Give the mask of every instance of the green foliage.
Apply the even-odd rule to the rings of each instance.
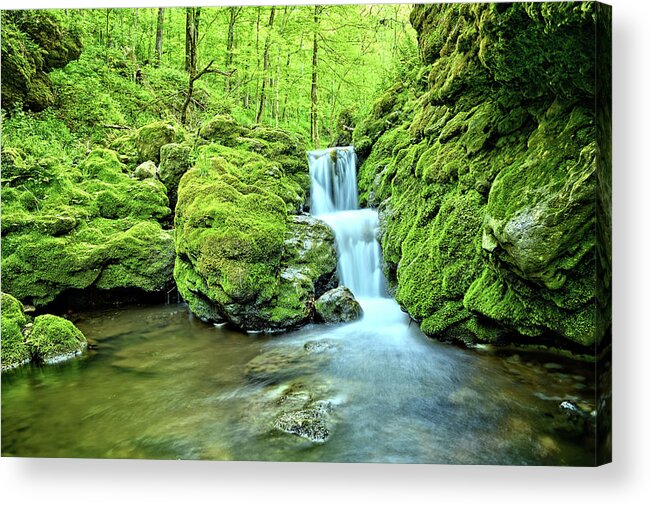
[[[357,117],[363,117],[369,107],[368,98],[387,78],[400,79],[418,55],[407,19],[408,6],[388,6],[343,5],[325,7],[318,26],[313,23],[313,8],[309,6],[277,7],[275,25],[267,27],[271,7],[248,7],[237,9],[232,30],[234,36],[230,48],[228,38],[231,8],[200,8],[199,24],[198,71],[213,61],[211,69],[234,72],[229,78],[219,73],[208,73],[194,83],[194,92],[189,107],[191,125],[196,126],[219,114],[228,114],[244,125],[253,123],[260,105],[263,82],[266,82],[266,106],[261,122],[309,136],[311,99],[311,40],[314,30],[318,31],[319,59],[319,100],[317,106],[320,130],[333,140],[337,134],[337,119],[341,111],[356,109]],[[72,132],[96,144],[108,144],[115,135],[103,125],[122,125],[137,128],[157,120],[179,120],[188,86],[188,74],[184,71],[185,49],[185,9],[165,8],[162,60],[157,66],[154,46],[158,8],[50,11],[4,11],[3,19],[3,109],[11,108],[15,104],[42,103],[35,111],[54,105],[57,115]],[[269,67],[265,72],[262,63],[267,37]],[[387,73],[377,72],[379,67],[387,68]],[[34,98],[24,96],[29,88]]]

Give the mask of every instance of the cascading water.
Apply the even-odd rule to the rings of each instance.
[[[377,211],[372,209],[359,209],[356,176],[356,157],[353,146],[311,151],[308,156],[311,181],[311,213],[328,224],[334,230],[338,256],[338,272],[341,284],[349,288],[357,298],[377,298],[384,296],[384,280],[381,268],[381,251],[377,240],[378,220]]]

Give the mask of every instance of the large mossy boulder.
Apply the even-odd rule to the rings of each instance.
[[[358,178],[362,203],[379,207],[381,243],[389,282],[397,300],[429,335],[466,341],[553,343],[558,346],[587,351],[607,334],[609,318],[597,319],[598,283],[609,287],[608,258],[596,262],[596,229],[608,229],[608,223],[597,223],[596,189],[609,183],[598,167],[608,167],[597,147],[597,120],[595,116],[595,36],[609,34],[607,27],[597,26],[595,20],[608,18],[595,3],[541,3],[416,5],[411,14],[424,62],[404,70],[406,83],[394,86],[378,99],[370,115],[357,126],[353,138],[362,163]]]
[[[135,137],[135,144],[139,162],[143,162],[150,160],[156,163],[160,163],[160,155],[161,149],[164,145],[173,143],[183,140],[184,134],[181,128],[165,122],[156,122],[144,126],[137,130]]]
[[[147,124],[135,130],[130,130],[108,142],[108,147],[118,153],[121,161],[133,169],[138,165],[150,161],[157,165],[161,162],[161,148],[168,144],[183,143],[186,139],[186,131],[178,124],[171,122],[159,121]]]
[[[81,53],[81,41],[79,36],[74,30],[69,28],[70,23],[66,23],[67,28],[57,18],[55,13],[42,10],[18,10],[10,11],[2,10],[2,69],[2,107],[7,110],[18,104],[34,111],[40,111],[54,103],[54,97],[47,73],[53,69],[63,67],[69,62],[78,58]]]
[[[252,150],[226,146],[213,142],[198,149],[196,166],[184,174],[179,185],[175,219],[177,256],[174,274],[180,294],[188,303],[192,312],[204,320],[230,323],[242,329],[276,331],[295,327],[311,320],[314,300],[335,275],[336,263],[333,232],[323,223],[308,217],[296,215],[305,200],[305,193],[297,181],[286,173],[282,162],[277,162],[270,152],[265,156]],[[221,139],[229,145],[231,137],[221,128],[210,128],[213,141]],[[279,156],[284,150],[279,148],[276,152]]]
[[[316,316],[318,320],[326,323],[340,323],[353,321],[361,317],[363,313],[361,306],[349,289],[343,286],[341,286],[328,291],[316,300],[315,306]]]
[[[24,161],[5,168],[3,156],[2,213],[2,274],[3,288],[23,301],[39,306],[50,303],[67,290],[93,287],[105,290],[117,288],[137,289],[147,292],[158,292],[170,287],[175,256],[172,233],[163,229],[159,222],[170,214],[164,185],[154,179],[137,180],[129,176],[127,169],[119,160],[117,154],[110,150],[94,150],[77,166],[65,165],[50,159]]]
[[[26,341],[35,359],[44,363],[55,363],[72,357],[82,353],[87,346],[87,342],[85,337],[81,331],[71,322],[63,318],[48,314],[35,317],[32,329],[27,337]]]
[[[231,117],[226,115],[217,115],[201,127],[199,131],[199,136],[202,141],[208,143],[214,143],[229,147],[235,147],[246,152],[258,154],[274,162],[283,169],[284,174],[290,179],[297,183],[305,194],[309,194],[309,174],[305,167],[305,157],[306,147],[297,134],[274,128],[259,125],[255,125],[249,128],[239,124]]]
[[[175,143],[171,143],[162,146],[160,150],[160,163],[158,173],[160,179],[167,189],[170,202],[170,206],[173,210],[176,204],[178,187],[180,180],[184,173],[192,167],[192,150],[191,145]]]
[[[11,369],[29,361],[31,357],[29,350],[22,333],[22,328],[27,322],[22,303],[12,296],[2,292],[0,309],[1,315],[1,356],[2,370]]]

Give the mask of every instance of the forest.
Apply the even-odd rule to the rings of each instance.
[[[610,212],[610,9],[596,2],[390,4],[2,10],[2,455],[268,460],[593,465],[610,459],[611,246]],[[70,407],[56,413],[58,424],[76,429],[53,433],[46,422],[54,404]],[[356,431],[356,420],[366,420],[369,429]],[[75,421],[93,419],[94,429]]]
[[[334,139],[337,120],[368,113],[374,95],[400,73],[400,60],[417,58],[415,35],[408,22],[408,5],[318,6],[127,9],[70,9],[45,13],[4,12],[4,33],[19,37],[4,44],[6,78],[3,82],[3,110],[24,109],[39,111],[54,105],[58,117],[73,134],[82,135],[96,141],[112,133],[106,125],[138,127],[158,119],[177,121],[191,129],[220,112],[230,114],[242,123],[257,123],[285,127],[307,136],[315,148]],[[28,46],[23,48],[25,61],[18,61],[17,44],[34,42],[46,51],[62,36],[63,48],[56,48],[58,61],[39,62]],[[29,24],[34,30],[46,28],[36,41],[20,40],[20,28]],[[43,85],[26,97],[32,77]],[[38,73],[60,68],[45,77]]]

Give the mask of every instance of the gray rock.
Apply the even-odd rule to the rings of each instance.
[[[329,404],[324,402],[316,402],[303,409],[286,412],[276,418],[273,425],[277,429],[290,434],[294,434],[309,441],[321,443],[327,441],[330,435],[330,429],[328,423]]]
[[[313,340],[309,341],[304,344],[304,349],[308,354],[317,353],[321,353],[338,348],[336,342],[331,340],[326,339],[324,340]]]
[[[337,288],[330,290],[324,294],[316,301],[315,305],[316,315],[318,320],[328,323],[350,322],[361,317],[363,313],[362,308],[348,288],[342,286]]]
[[[134,171],[134,175],[137,179],[142,180],[153,178],[155,178],[157,173],[157,168],[155,162],[148,160],[137,166]]]
[[[580,437],[588,435],[591,429],[591,422],[589,413],[584,412],[576,403],[568,400],[564,400],[558,405],[558,409],[553,419],[552,427],[556,432],[569,437]]]

